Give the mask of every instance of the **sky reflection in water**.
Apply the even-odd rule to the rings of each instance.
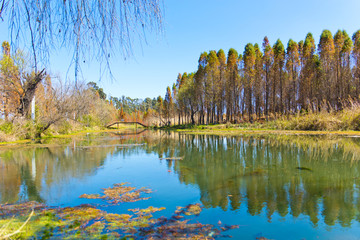
[[[201,203],[206,207],[198,220],[202,222],[216,224],[219,220],[228,224],[239,224],[241,228],[229,231],[234,238],[251,239],[262,236],[272,239],[360,239],[360,200],[359,195],[360,173],[360,140],[355,138],[288,136],[243,136],[229,137],[179,134],[174,132],[154,132],[148,131],[135,135],[131,133],[113,133],[86,135],[72,139],[56,140],[35,148],[26,146],[16,148],[0,149],[0,203],[12,203],[30,200],[42,202],[52,206],[73,206],[85,203],[100,203],[96,200],[80,199],[82,193],[97,193],[115,183],[127,182],[136,187],[146,186],[154,191],[149,200],[109,207],[105,210],[112,212],[125,211],[129,208],[153,206],[168,208],[161,215],[171,214],[179,206],[184,206],[190,203]],[[159,160],[167,157],[183,157],[183,160]],[[134,146],[127,144],[140,144]]]

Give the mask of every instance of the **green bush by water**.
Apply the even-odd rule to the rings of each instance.
[[[5,122],[1,124],[0,127],[0,131],[5,132],[3,133],[8,134],[12,133],[13,129],[13,123],[11,122]]]

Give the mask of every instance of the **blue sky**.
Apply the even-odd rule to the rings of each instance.
[[[279,38],[286,44],[290,38],[296,41],[303,40],[308,32],[312,32],[317,43],[322,30],[329,29],[334,33],[339,29],[344,29],[351,35],[360,28],[360,0],[304,0],[300,1],[278,0],[191,0],[164,0],[165,11],[164,18],[164,28],[165,32],[163,35],[147,34],[147,44],[134,43],[133,56],[125,60],[119,52],[116,57],[112,57],[112,70],[115,80],[111,81],[104,76],[99,83],[99,63],[95,62],[83,64],[82,69],[85,80],[98,82],[107,94],[117,97],[124,95],[135,98],[156,97],[165,94],[166,87],[175,81],[178,73],[195,71],[197,67],[197,61],[201,52],[223,48],[226,53],[229,48],[234,48],[241,54],[248,42],[261,44],[263,37],[267,35],[272,45]],[[66,50],[62,50],[52,55],[50,65],[51,73],[57,73],[64,79],[69,66],[69,55]],[[2,22],[0,28],[0,41],[7,40],[6,22]],[[68,76],[73,77],[71,69]]]

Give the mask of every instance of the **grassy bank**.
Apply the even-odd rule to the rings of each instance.
[[[360,135],[360,108],[356,107],[345,109],[339,112],[331,112],[323,111],[315,113],[311,112],[310,113],[293,115],[280,117],[278,119],[269,121],[256,121],[253,123],[246,122],[237,124],[232,124],[228,123],[224,124],[206,125],[190,125],[192,124],[166,127],[160,128],[163,129],[173,130],[197,134],[220,134],[224,135],[251,134],[297,134],[320,135],[328,134],[341,135],[349,135],[356,136]]]
[[[52,139],[59,138],[67,138],[85,134],[90,133],[109,132],[123,130],[121,131],[130,130],[135,130],[135,125],[127,125],[121,124],[116,128],[112,128],[108,129],[103,126],[92,126],[90,127],[73,124],[68,126],[67,125],[65,129],[58,126],[51,128],[42,134],[40,138],[35,138],[32,132],[33,128],[37,127],[27,128],[23,126],[10,123],[4,121],[0,126],[0,145],[19,144],[23,144],[36,143],[40,140]],[[137,128],[142,128],[138,126]]]
[[[193,134],[204,134],[227,135],[251,135],[255,134],[260,135],[276,134],[293,135],[328,135],[351,136],[360,136],[360,131],[354,131],[350,130],[344,131],[320,131],[298,130],[288,130],[266,129],[244,128],[233,125],[228,128],[224,128],[223,125],[214,125],[209,128],[206,126],[201,125],[193,128],[183,129],[176,129],[176,131],[181,132]],[[171,128],[174,129],[176,128]]]
[[[269,114],[269,121],[265,121],[265,116],[258,118],[258,116],[252,115],[252,119],[258,119],[250,123],[247,115],[241,116],[241,123],[235,124],[230,123],[213,125],[190,125],[192,124],[167,127],[163,127],[162,129],[168,129],[191,132],[203,133],[207,132],[234,133],[244,132],[248,133],[255,132],[286,133],[307,134],[329,134],[327,133],[343,135],[359,135],[360,127],[360,103],[349,100],[349,101],[343,103],[343,110],[335,110],[325,104],[319,109],[299,112],[295,114],[287,114],[279,115]]]

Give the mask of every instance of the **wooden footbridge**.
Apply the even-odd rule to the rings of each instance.
[[[136,122],[136,121],[134,122],[116,121],[114,122],[113,122],[107,125],[106,128],[109,128],[115,125],[117,125],[117,128],[119,124],[137,124],[146,128],[149,127],[144,124],[140,122]]]

